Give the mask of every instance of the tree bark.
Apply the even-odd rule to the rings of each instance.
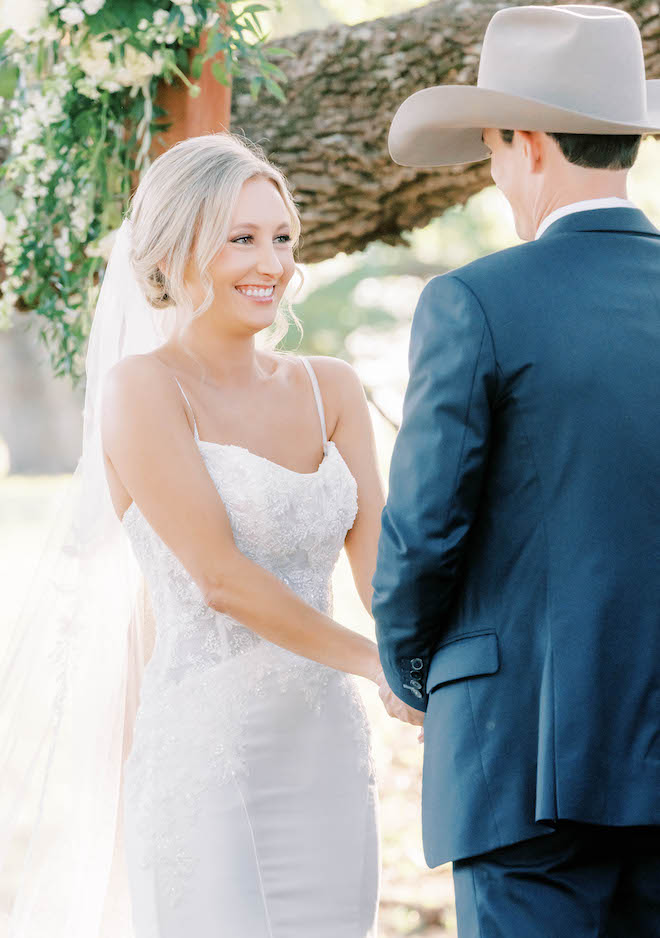
[[[503,3],[492,0],[440,0],[407,13],[350,26],[336,25],[324,30],[309,31],[277,41],[277,46],[289,48],[295,57],[278,62],[288,77],[286,106],[264,95],[255,103],[247,92],[247,79],[235,82],[232,110],[232,128],[262,146],[269,157],[284,171],[292,186],[303,219],[303,233],[299,256],[310,263],[365,248],[373,239],[395,244],[403,242],[403,233],[426,224],[450,207],[463,202],[490,183],[489,162],[421,170],[395,165],[387,151],[387,135],[392,118],[399,104],[414,91],[436,84],[476,84],[481,43],[488,21],[502,6],[529,5],[530,0]],[[608,0],[609,4],[631,13],[642,31],[648,78],[660,78],[660,4],[655,0]],[[541,0],[546,5],[557,0]]]

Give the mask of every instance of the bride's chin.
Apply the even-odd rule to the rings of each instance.
[[[267,316],[255,316],[246,321],[243,316],[243,320],[250,328],[256,334],[272,326],[276,318],[275,314],[270,314]]]

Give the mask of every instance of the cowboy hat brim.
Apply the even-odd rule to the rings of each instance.
[[[414,93],[400,105],[389,128],[388,147],[392,159],[401,166],[428,167],[482,161],[491,154],[480,138],[484,128],[591,134],[635,134],[660,133],[660,80],[647,80],[647,120],[643,123],[614,121],[548,104],[541,101],[474,86],[433,86]]]

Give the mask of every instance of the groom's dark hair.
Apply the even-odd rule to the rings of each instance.
[[[613,170],[630,169],[636,160],[642,139],[642,135],[610,135],[554,133],[547,134],[557,141],[564,157],[571,163],[581,167]],[[514,130],[500,130],[501,139],[509,145],[513,140]]]

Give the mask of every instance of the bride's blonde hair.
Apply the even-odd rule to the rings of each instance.
[[[272,181],[279,191],[290,216],[292,248],[300,237],[300,219],[285,177],[266,157],[259,147],[235,135],[224,132],[189,138],[175,145],[157,158],[148,169],[133,196],[130,215],[132,226],[130,262],[139,285],[151,306],[163,312],[162,332],[168,338],[181,334],[190,321],[207,310],[214,298],[213,284],[207,268],[226,243],[231,219],[242,186],[249,179],[261,177]],[[281,303],[264,344],[273,350],[287,333],[292,320],[300,330],[300,324],[289,305],[285,312]],[[204,300],[196,310],[184,283],[184,271],[193,254],[206,292]]]

